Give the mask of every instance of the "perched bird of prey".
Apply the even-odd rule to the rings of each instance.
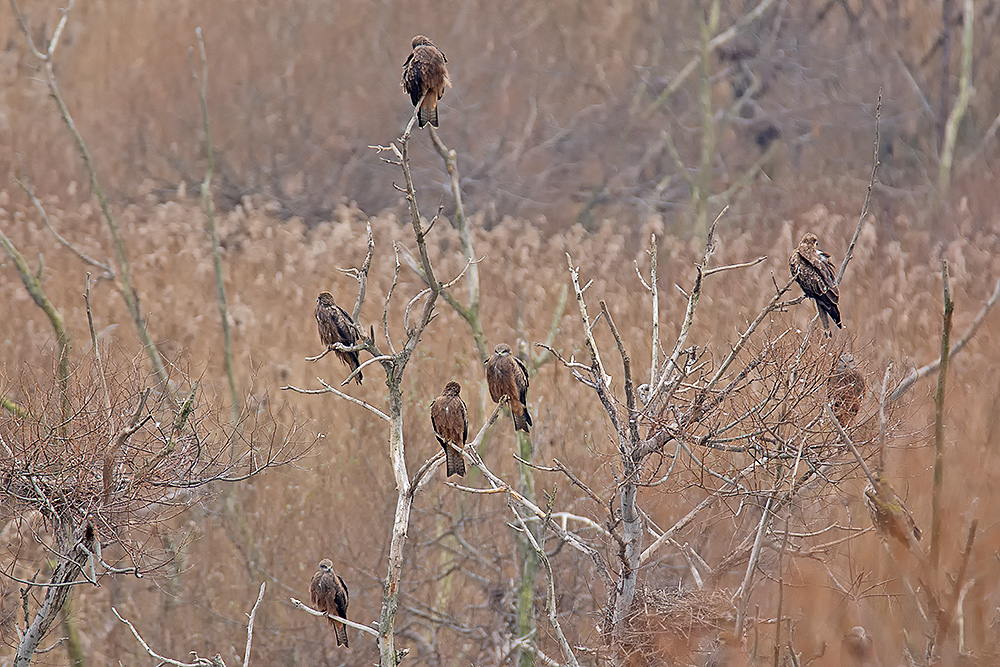
[[[433,428],[438,441],[444,449],[446,457],[447,473],[448,478],[453,475],[464,476],[466,471],[464,460],[460,451],[467,442],[468,428],[468,419],[466,405],[459,395],[461,387],[457,382],[452,381],[447,383],[441,395],[434,400],[430,407],[430,416]]]
[[[447,58],[426,36],[418,35],[412,39],[411,45],[412,51],[403,66],[401,85],[409,95],[414,106],[421,105],[418,114],[419,127],[423,127],[429,122],[435,127],[439,127],[437,102],[444,94],[445,88],[452,86],[446,67]]]
[[[357,344],[358,336],[351,316],[336,303],[333,296],[328,292],[324,291],[319,294],[315,311],[318,328],[321,341],[329,350],[336,342],[348,347]],[[359,351],[345,351],[335,350],[337,356],[354,371],[359,367]],[[362,384],[363,374],[359,372],[355,377],[357,384]]]
[[[509,345],[500,343],[496,346],[494,353],[486,362],[486,369],[487,381],[492,400],[499,403],[503,396],[509,397],[509,403],[516,429],[528,433],[532,422],[526,404],[526,395],[529,383],[526,366],[520,359],[512,355]]]
[[[878,472],[875,478],[875,485],[869,485],[865,491],[865,500],[876,530],[883,539],[887,539],[891,537],[916,554],[920,554],[920,549],[917,543],[921,538],[921,531],[915,522],[912,515],[900,499],[888,481]]]
[[[873,641],[863,626],[856,626],[843,636],[841,647],[841,667],[876,667],[880,664],[876,655]]]
[[[810,232],[805,234],[796,250],[789,256],[789,267],[791,275],[801,287],[806,296],[815,301],[825,330],[829,332],[827,316],[832,317],[838,328],[842,328],[839,306],[839,289],[836,283],[836,272],[829,256],[817,248],[818,240],[815,234]]]
[[[327,558],[319,561],[318,570],[312,577],[310,589],[310,595],[311,603],[317,610],[343,618],[347,618],[349,595],[345,582],[333,569],[333,562]],[[346,626],[341,622],[328,617],[329,624],[335,628],[337,646],[342,645],[349,649]]]
[[[828,394],[831,401],[834,413],[843,426],[848,425],[858,413],[865,395],[866,387],[863,375],[856,369],[853,356],[849,353],[843,353],[841,357],[835,372],[827,379]]]

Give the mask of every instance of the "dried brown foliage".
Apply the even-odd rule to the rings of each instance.
[[[275,387],[336,378],[339,364],[311,365],[303,358],[319,351],[311,314],[316,292],[350,293],[355,284],[335,269],[357,265],[365,254],[367,210],[381,251],[410,241],[387,183],[394,176],[364,147],[396,134],[409,105],[396,84],[413,23],[438,18],[440,5],[387,3],[373,20],[367,6],[302,3],[144,3],[127,13],[115,3],[84,3],[65,38],[60,73],[99,162],[122,196],[117,207],[151,328],[167,358],[199,377],[206,401],[195,422],[216,437],[199,456],[189,434],[178,438],[158,475],[143,475],[171,441],[167,407],[152,401],[162,428],[146,427],[113,464],[112,502],[104,500],[103,449],[113,434],[87,363],[80,363],[74,397],[82,455],[69,460],[41,424],[3,414],[27,459],[41,466],[53,481],[40,495],[10,468],[4,483],[18,494],[23,520],[2,527],[0,549],[40,564],[51,526],[39,507],[54,489],[79,494],[73,517],[97,516],[106,534],[123,541],[116,564],[135,546],[165,566],[146,579],[115,578],[100,588],[81,586],[72,614],[93,662],[139,662],[146,657],[107,612],[115,603],[165,655],[223,652],[228,664],[238,662],[247,603],[262,577],[283,593],[262,603],[254,657],[263,664],[359,664],[371,662],[369,637],[345,655],[331,648],[324,626],[279,600],[305,595],[317,559],[331,556],[352,589],[352,617],[367,623],[378,615],[395,491],[380,424],[354,405],[280,395]],[[669,430],[690,448],[643,470],[644,511],[655,536],[715,492],[721,499],[643,566],[632,624],[636,659],[672,656],[699,663],[714,643],[714,611],[745,574],[734,554],[759,521],[767,494],[800,456],[804,481],[764,538],[751,611],[754,642],[730,641],[769,665],[780,577],[785,649],[835,663],[842,634],[863,623],[885,664],[921,654],[926,623],[900,563],[869,529],[857,464],[825,424],[820,411],[839,350],[799,344],[812,309],[773,313],[719,386],[734,386],[712,410],[690,419],[713,396],[696,390],[786,273],[783,259],[807,228],[839,259],[853,228],[861,179],[827,173],[866,173],[874,90],[887,89],[883,179],[841,292],[850,345],[870,391],[848,432],[870,458],[878,408],[871,395],[889,358],[898,369],[937,357],[940,318],[939,257],[951,263],[960,332],[1000,274],[994,174],[984,159],[961,178],[958,203],[924,211],[923,175],[933,171],[934,118],[920,92],[936,88],[938,8],[919,3],[791,2],[745,31],[755,53],[748,59],[720,52],[714,93],[721,121],[714,186],[725,190],[762,154],[761,136],[781,149],[765,169],[768,185],[741,193],[719,236],[715,261],[722,264],[768,255],[765,264],[710,277],[690,339],[697,348],[691,377],[664,411],[644,420],[644,433]],[[593,278],[589,293],[606,300],[636,366],[649,357],[649,304],[633,270],[651,233],[659,238],[660,322],[666,341],[682,318],[692,263],[701,257],[674,211],[687,197],[661,131],[674,128],[685,159],[698,148],[682,131],[696,121],[689,87],[658,107],[655,101],[695,47],[688,8],[669,15],[643,3],[506,7],[472,2],[437,39],[452,59],[457,86],[443,101],[456,123],[448,138],[461,157],[482,276],[484,325],[489,342],[544,339],[566,278],[564,251]],[[500,664],[510,654],[516,572],[506,509],[496,495],[470,496],[433,481],[414,509],[397,630],[413,664]],[[225,214],[219,219],[239,384],[251,394],[246,413],[273,425],[241,433],[249,450],[284,441],[293,408],[322,438],[305,466],[272,472],[170,520],[193,495],[175,488],[196,471],[209,478],[227,465],[250,466],[251,457],[217,458],[233,432],[204,414],[226,409],[211,257],[191,185],[201,180],[197,101],[183,53],[196,25],[205,26]],[[554,496],[552,518],[616,558],[605,507],[622,487],[614,433],[587,390],[551,363],[531,383],[537,462],[557,459],[585,479],[600,503],[556,473],[539,473],[538,485]],[[996,514],[999,348],[995,312],[950,370],[942,564],[953,573],[968,518]],[[103,230],[39,86],[3,85],[6,114],[0,135],[24,154],[57,229],[92,256],[108,256]],[[425,415],[428,402],[448,379],[461,378],[474,430],[492,409],[464,322],[443,307],[415,355],[402,399],[411,467],[438,451]],[[54,404],[48,385],[54,340],[21,287],[13,279],[0,282],[0,393],[47,415]],[[15,192],[2,191],[0,221],[28,258],[44,257],[43,282],[79,342],[88,340],[81,292],[85,268],[59,246]],[[996,527],[985,524],[971,557],[960,626],[948,640],[946,658],[987,665],[999,649],[993,625],[1000,598]],[[602,620],[609,597],[592,563],[548,533],[544,544],[555,569],[561,622],[581,655],[603,653]],[[919,523],[929,519],[928,400],[920,385],[892,415],[887,472]],[[127,420],[145,386],[130,359],[137,349],[117,294],[99,282],[93,294],[101,344],[118,350],[115,419]],[[996,111],[993,64],[978,54],[969,135],[979,138]],[[442,222],[428,238],[436,269],[453,276],[464,266],[456,235]],[[0,576],[0,633],[15,642],[22,584]],[[512,479],[514,446],[499,426],[482,449],[491,468]],[[585,348],[572,310],[560,322],[560,350],[581,358]],[[393,281],[392,263],[378,262],[370,275],[369,304],[381,304]],[[18,39],[3,56],[5,84],[32,72]],[[419,184],[445,180],[433,150],[415,150]],[[990,10],[977,18],[978,53],[994,51],[996,16]],[[692,554],[714,565],[706,588],[698,589],[691,562],[707,574]],[[559,655],[547,626],[539,624],[538,646],[548,655]],[[608,352],[616,405],[623,406],[620,371]],[[415,294],[422,285],[404,270],[397,289]],[[356,394],[376,404],[382,395],[375,381]],[[604,326],[594,332],[603,351],[615,348]],[[740,85],[761,83],[746,99],[732,100]],[[369,305],[359,318],[366,328],[381,316]],[[32,26],[53,17],[33,5]],[[403,322],[403,304],[393,303],[388,318]],[[708,471],[739,481],[738,494]],[[724,24],[745,8],[725,6]]]
[[[390,1],[375,7],[357,0],[327,6],[308,0],[201,3],[150,1],[134,8],[115,3],[80,3],[75,10],[58,65],[66,93],[109,185],[134,200],[150,193],[162,200],[171,198],[180,184],[193,193],[204,173],[196,86],[192,83],[186,51],[198,26],[203,28],[212,75],[209,102],[215,128],[220,206],[232,208],[248,193],[273,197],[283,215],[302,216],[311,224],[329,217],[341,201],[356,201],[369,214],[397,204],[384,182],[395,175],[365,148],[394,138],[411,107],[398,79],[413,34],[424,31],[449,55],[455,86],[442,101],[448,121],[448,142],[463,158],[467,202],[487,212],[488,226],[508,215],[545,215],[549,224],[562,230],[577,220],[596,227],[602,219],[684,210],[689,190],[664,141],[665,128],[690,168],[698,162],[697,77],[693,76],[664,104],[658,99],[698,49],[697,5],[683,5],[666,12],[643,0],[525,5],[514,9],[487,2]],[[774,146],[764,165],[765,187],[784,194],[831,181],[830,174],[864,173],[868,161],[876,91],[885,90],[883,195],[891,206],[903,206],[935,176],[941,68],[941,13],[939,4],[919,1],[874,3],[811,1],[776,3],[716,52],[711,67],[719,153],[712,172],[715,193],[739,184],[746,169]],[[5,110],[0,139],[12,150],[0,159],[0,170],[15,170],[14,151],[32,159],[40,189],[86,199],[85,182],[59,137],[61,128],[42,87],[19,85],[36,70],[9,12],[0,13],[0,35],[7,46],[0,58],[0,100]],[[997,113],[1000,70],[989,55],[997,51],[997,19],[988,2],[977,8],[973,99],[958,160],[974,149]],[[24,7],[30,25],[39,32],[58,21],[58,2],[31,2]],[[447,179],[434,155],[414,157],[420,180],[444,189]],[[721,2],[720,28],[728,28],[757,3]],[[950,78],[958,71],[961,20],[954,2]],[[839,204],[855,182],[839,177],[827,192]],[[781,216],[797,210],[773,196],[769,205]],[[982,178],[976,169],[965,169],[958,186]],[[998,141],[984,145],[986,158],[996,159]]]

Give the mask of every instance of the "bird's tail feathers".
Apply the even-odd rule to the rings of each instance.
[[[526,433],[530,433],[529,427],[532,423],[527,408],[523,405],[520,413],[511,411],[516,430],[522,431]]]
[[[338,646],[342,645],[349,649],[346,627],[343,623],[334,621],[333,619],[329,619],[331,623],[335,626],[336,640]]]
[[[438,112],[436,104],[432,109],[425,106],[421,107],[418,114],[419,127],[424,127],[428,122],[435,127],[439,127]]]
[[[357,370],[360,365],[359,353],[357,351],[349,353],[348,365],[351,369],[351,372]],[[362,385],[363,373],[359,372],[354,378],[358,385]]]
[[[840,311],[837,303],[832,300],[828,295],[822,295],[824,296],[817,300],[817,306],[831,317],[838,328],[843,328]]]
[[[466,473],[465,463],[462,454],[458,450],[457,445],[453,445],[449,443],[444,444],[446,456],[447,477],[455,475],[464,477]]]

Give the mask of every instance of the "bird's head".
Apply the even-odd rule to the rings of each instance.
[[[843,372],[855,368],[855,361],[853,355],[849,352],[845,352],[841,354],[837,368],[837,372]]]
[[[434,46],[433,42],[427,37],[423,35],[416,35],[411,42],[411,49],[415,49],[419,46]]]
[[[318,567],[320,571],[329,572],[333,570],[333,564],[331,560],[327,559],[320,560]]]
[[[331,293],[324,291],[318,295],[317,302],[323,305],[330,306],[335,305],[335,300]]]
[[[816,235],[811,232],[807,232],[803,237],[801,241],[800,245],[806,246],[810,246],[815,247],[818,243],[818,239]]]
[[[447,383],[445,387],[443,392],[445,395],[449,395],[458,396],[461,388],[460,383],[453,381]]]
[[[509,345],[504,343],[500,343],[495,348],[495,355],[508,355],[511,353],[511,349]]]

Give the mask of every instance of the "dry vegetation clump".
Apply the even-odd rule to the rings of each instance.
[[[628,631],[623,643],[626,656],[626,664],[635,666],[659,664],[697,664],[706,658],[719,634],[733,623],[732,591],[670,588],[654,589],[643,587],[636,592],[635,612],[628,622]]]

